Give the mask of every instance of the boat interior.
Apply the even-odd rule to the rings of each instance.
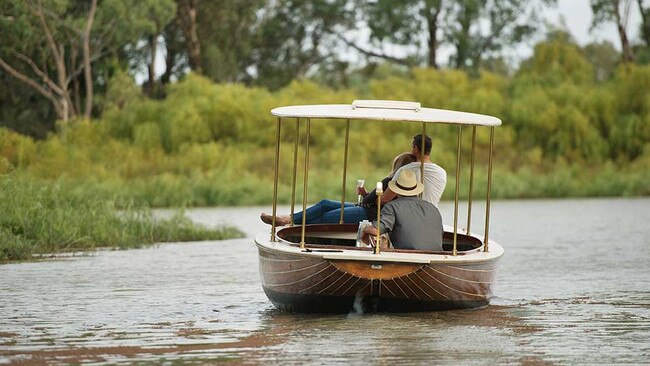
[[[349,250],[372,251],[373,249],[369,247],[356,247],[358,224],[314,224],[305,226],[305,242],[307,251],[330,251]],[[474,236],[457,233],[457,249],[458,255],[468,254],[480,251],[483,245],[482,241]],[[289,226],[278,230],[277,235],[280,241],[292,245],[299,246],[301,241],[302,231],[302,226]],[[387,252],[423,253],[424,254],[451,254],[453,245],[453,232],[445,231],[443,235],[443,251],[441,252],[414,250],[409,250],[390,248],[381,250]]]

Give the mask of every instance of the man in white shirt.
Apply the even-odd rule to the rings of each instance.
[[[418,161],[406,165],[402,167],[394,174],[393,181],[399,176],[399,172],[405,169],[412,170],[416,175],[418,181],[422,181],[420,177],[421,162],[424,161],[424,191],[421,198],[427,201],[438,207],[439,202],[446,185],[447,175],[444,169],[430,160],[430,154],[432,147],[432,141],[430,137],[424,135],[424,154],[421,153],[422,141],[422,135],[419,134],[413,137],[412,152],[416,157]],[[382,202],[389,202],[397,195],[388,188],[384,193],[382,197]]]

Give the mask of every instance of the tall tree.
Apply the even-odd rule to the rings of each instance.
[[[21,44],[5,45],[0,55],[0,66],[9,74],[35,90],[51,102],[59,118],[65,121],[81,113],[73,104],[69,87],[70,83],[79,73],[84,72],[86,91],[90,101],[86,103],[84,115],[89,117],[92,111],[92,79],[90,39],[91,32],[97,7],[97,0],[91,0],[83,17],[72,19],[66,17],[67,4],[62,1],[51,1],[44,5],[43,0],[34,2],[28,1],[10,3],[8,7],[10,22],[3,23],[3,31],[21,31],[17,28],[23,28],[24,37],[13,39]],[[81,44],[82,62],[76,60],[79,44]],[[66,57],[66,50],[72,48],[76,51],[71,53],[72,57]],[[81,27],[76,25],[82,23]]]
[[[543,6],[553,4],[556,0],[461,0],[457,1],[445,0],[379,0],[365,3],[361,9],[365,14],[364,18],[370,31],[370,47],[363,47],[356,43],[345,39],[346,43],[367,56],[383,58],[393,62],[410,65],[424,59],[429,67],[438,68],[437,54],[440,46],[449,45],[455,50],[449,62],[454,68],[470,68],[477,69],[484,58],[494,59],[503,48],[517,44],[533,33],[536,15]],[[397,58],[380,51],[385,41],[393,45],[408,46],[419,45],[421,39],[426,39],[421,48],[426,49],[424,58],[412,54],[405,58]]]
[[[177,10],[174,21],[168,24],[163,33],[167,53],[166,62],[166,72],[160,77],[163,83],[168,82],[172,76],[180,77],[187,68],[194,72],[203,74],[216,81],[240,81],[247,78],[246,69],[250,63],[250,55],[255,37],[255,33],[260,21],[258,13],[263,11],[265,0],[226,0],[220,1],[176,0]]]
[[[449,3],[444,31],[444,40],[456,50],[449,61],[452,66],[459,69],[479,69],[484,59],[498,58],[504,49],[519,44],[527,39],[537,31],[534,24],[538,24],[538,15],[543,7],[554,4],[555,0],[490,0],[486,1],[472,0],[463,0]]]
[[[414,55],[409,55],[405,57],[398,57],[390,55],[383,50],[383,42],[387,41],[392,44],[405,45],[419,44],[423,31],[426,33],[427,63],[430,67],[437,68],[437,53],[441,40],[441,24],[446,1],[442,0],[408,0],[404,1],[388,0],[379,0],[375,2],[364,2],[363,6],[359,8],[361,12],[360,17],[367,25],[371,32],[369,46],[362,46],[344,36],[340,36],[344,42],[366,56],[384,59],[393,62],[409,66],[417,62],[418,56]]]
[[[344,29],[349,29],[352,16],[351,2],[344,0],[280,0],[273,2],[269,2],[262,13],[259,26],[257,27],[248,69],[251,82],[267,86],[274,89],[284,86],[293,79],[305,76],[313,67],[333,57],[337,41],[336,35]]]
[[[197,31],[201,44],[202,52],[200,60],[203,74],[218,82],[240,82],[248,77],[246,69],[248,68],[255,40],[255,33],[259,23],[258,12],[262,11],[264,2],[260,0],[229,0],[217,2],[200,2],[197,18]]]
[[[134,5],[129,0],[90,0],[82,1],[60,0],[11,0],[2,3],[2,21],[0,21],[0,32],[3,36],[3,41],[0,45],[0,69],[39,93],[51,103],[58,119],[65,121],[80,115],[90,119],[93,111],[95,88],[101,82],[97,72],[93,66],[108,57],[115,57],[116,53],[125,45],[142,39],[149,25],[145,21],[153,10],[144,6]],[[154,7],[163,2],[152,2]],[[85,85],[82,92],[80,84]],[[82,98],[84,106],[83,111],[81,105]]]
[[[145,45],[141,48],[136,48],[134,58],[138,59],[142,59],[142,63],[146,65],[147,79],[144,85],[144,89],[148,96],[155,96],[156,76],[156,59],[159,48],[159,41],[162,37],[162,34],[168,24],[172,22],[176,13],[176,3],[172,0],[141,0],[132,5],[139,8],[137,12],[143,14],[147,15],[140,24],[145,42],[139,42]]]
[[[592,22],[592,29],[609,22],[615,22],[621,44],[623,59],[624,62],[632,62],[634,59],[634,54],[627,32],[627,27],[631,8],[632,0],[591,0],[591,6],[594,16]]]

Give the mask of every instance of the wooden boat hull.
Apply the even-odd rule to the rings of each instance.
[[[417,257],[412,255],[387,254],[374,258],[372,253],[353,253],[347,255],[345,250],[316,250],[304,252],[280,243],[265,243],[257,238],[260,274],[263,288],[267,296],[276,307],[283,310],[301,312],[367,312],[371,311],[390,312],[445,310],[484,307],[490,303],[499,253],[486,254],[476,253],[479,258],[459,258],[446,255]]]

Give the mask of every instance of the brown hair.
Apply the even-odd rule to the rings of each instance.
[[[397,170],[403,166],[416,161],[416,156],[409,152],[405,152],[396,156],[393,161],[392,167],[392,171],[390,175],[391,176],[393,176]]]

